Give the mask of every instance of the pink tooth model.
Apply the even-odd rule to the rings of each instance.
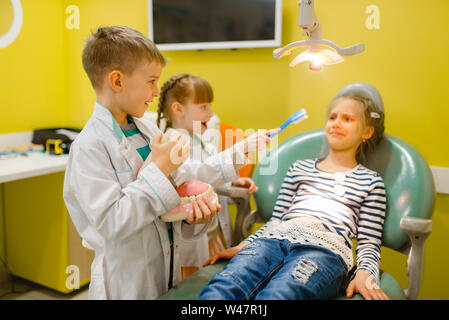
[[[198,180],[187,180],[180,185],[177,189],[178,194],[181,199],[181,203],[166,213],[161,216],[161,220],[165,222],[172,222],[187,219],[189,211],[193,211],[193,203],[201,199],[208,202],[212,204],[218,204],[218,198],[211,185],[205,183]]]

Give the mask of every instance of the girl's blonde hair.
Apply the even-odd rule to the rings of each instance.
[[[368,154],[376,147],[383,137],[385,128],[384,125],[384,121],[385,115],[382,107],[376,104],[373,99],[356,94],[350,93],[344,93],[346,94],[339,95],[332,100],[328,107],[327,114],[327,118],[328,118],[333,108],[338,100],[346,98],[348,99],[352,99],[358,102],[362,111],[362,120],[365,126],[371,126],[374,128],[374,132],[371,137],[360,144],[356,152],[356,159],[358,163],[365,161]],[[323,146],[321,151],[321,155],[327,154],[329,150],[329,146],[326,136],[323,142]]]
[[[159,128],[161,119],[166,119],[166,125],[165,129],[172,126],[172,119],[170,119],[169,107],[175,102],[179,102],[181,104],[185,104],[191,97],[194,104],[203,103],[211,103],[213,100],[213,90],[209,83],[204,79],[194,75],[183,73],[174,75],[167,80],[163,85],[161,89],[159,98],[157,124]]]

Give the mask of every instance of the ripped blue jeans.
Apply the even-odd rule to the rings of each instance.
[[[291,243],[287,240],[283,240],[263,238],[258,238],[241,250],[220,273],[216,274],[202,291],[198,299],[203,300],[234,300],[257,299],[280,300],[327,299],[337,295],[347,273],[346,267],[342,258],[329,250],[318,246]]]

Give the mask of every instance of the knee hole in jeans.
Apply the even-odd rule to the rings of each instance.
[[[302,259],[298,261],[297,266],[292,272],[292,276],[301,283],[306,284],[311,276],[315,273],[318,269],[317,265],[313,262],[307,259]]]

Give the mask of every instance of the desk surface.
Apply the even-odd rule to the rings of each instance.
[[[68,154],[58,155],[50,155],[46,153],[31,153],[26,156],[21,156],[9,159],[0,160],[0,183],[2,183],[22,179],[58,172],[65,170],[68,158]]]

